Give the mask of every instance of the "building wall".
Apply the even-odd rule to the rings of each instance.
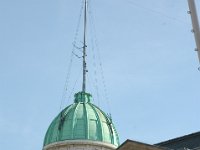
[[[43,150],[115,150],[116,148],[117,147],[113,145],[108,143],[92,141],[88,141],[84,140],[85,141],[79,140],[72,141],[74,140],[70,141],[67,141],[59,142],[48,145],[43,148]]]

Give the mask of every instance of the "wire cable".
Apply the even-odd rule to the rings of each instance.
[[[74,92],[75,87],[76,87],[78,81],[79,81],[81,74],[81,70],[80,70],[75,81],[72,89],[69,95],[68,100],[70,100],[72,95]]]
[[[80,9],[78,20],[77,26],[76,27],[75,34],[73,42],[73,45],[70,57],[69,65],[68,66],[67,73],[66,77],[63,91],[61,99],[60,108],[59,107],[60,111],[63,107],[63,105],[66,99],[69,86],[70,80],[70,78],[72,67],[74,55],[74,52],[76,48],[76,45],[79,32],[81,19],[82,18],[82,14],[84,6],[84,1],[82,0],[82,5]],[[67,101],[68,104],[69,100],[69,98]]]
[[[147,11],[161,16],[177,22],[184,24],[189,26],[189,23],[177,18],[167,15],[164,13],[157,10],[155,10],[151,8],[145,7],[139,4],[132,0],[126,0],[126,2],[127,2],[133,6],[135,6],[136,7]],[[123,1],[124,3],[124,0]]]
[[[108,93],[105,80],[104,74],[103,67],[101,59],[100,50],[98,44],[98,42],[96,34],[96,30],[94,22],[93,11],[92,7],[91,6],[90,4],[89,7],[89,13],[90,21],[92,28],[91,27],[94,38],[94,42],[95,48],[93,49],[97,51],[97,57],[99,61],[100,74],[102,82],[103,88],[103,93],[105,94],[103,94],[107,103],[107,105],[106,105],[108,108],[109,113],[111,114],[110,102],[109,101]]]

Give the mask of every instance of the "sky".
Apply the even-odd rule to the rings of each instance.
[[[88,68],[87,79],[87,91],[93,95],[93,103],[98,106],[107,113],[111,113],[113,121],[119,134],[121,144],[127,139],[153,144],[173,138],[200,131],[200,114],[199,110],[200,102],[199,88],[200,82],[199,62],[195,50],[195,46],[190,17],[187,13],[188,9],[187,0],[118,0],[90,0],[89,4],[88,31],[87,37],[88,45],[87,50],[88,54],[87,59]],[[81,56],[81,51],[77,48],[82,46],[82,20],[78,21],[83,0],[5,0],[0,0],[0,141],[1,149],[30,150],[42,149],[43,140],[47,129],[54,117],[65,107],[73,102],[73,94],[81,90],[81,59],[72,54],[72,49],[76,55]],[[199,14],[200,12],[200,1],[196,0]],[[67,92],[63,89],[67,84]]]

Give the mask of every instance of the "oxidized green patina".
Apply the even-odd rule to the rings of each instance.
[[[88,140],[104,142],[112,144],[116,146],[119,146],[119,140],[117,132],[112,122],[111,118],[106,115],[105,113],[96,106],[90,102],[91,100],[91,95],[87,93],[82,92],[78,92],[80,93],[75,94],[75,99],[73,104],[67,107],[59,113],[57,117],[53,120],[48,129],[44,140],[44,146],[56,142],[68,140]]]

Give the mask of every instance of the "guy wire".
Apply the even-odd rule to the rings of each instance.
[[[75,46],[77,41],[79,31],[81,19],[82,18],[82,14],[84,6],[84,0],[82,0],[82,5],[80,9],[78,20],[77,26],[75,32],[74,40],[73,41],[73,45],[70,57],[69,65],[68,66],[66,78],[63,91],[61,99],[60,107],[60,111],[63,107],[63,105],[67,96],[67,94],[69,86],[71,71],[73,60],[74,56],[74,52],[76,48]],[[69,101],[69,99],[67,99],[67,104]]]

